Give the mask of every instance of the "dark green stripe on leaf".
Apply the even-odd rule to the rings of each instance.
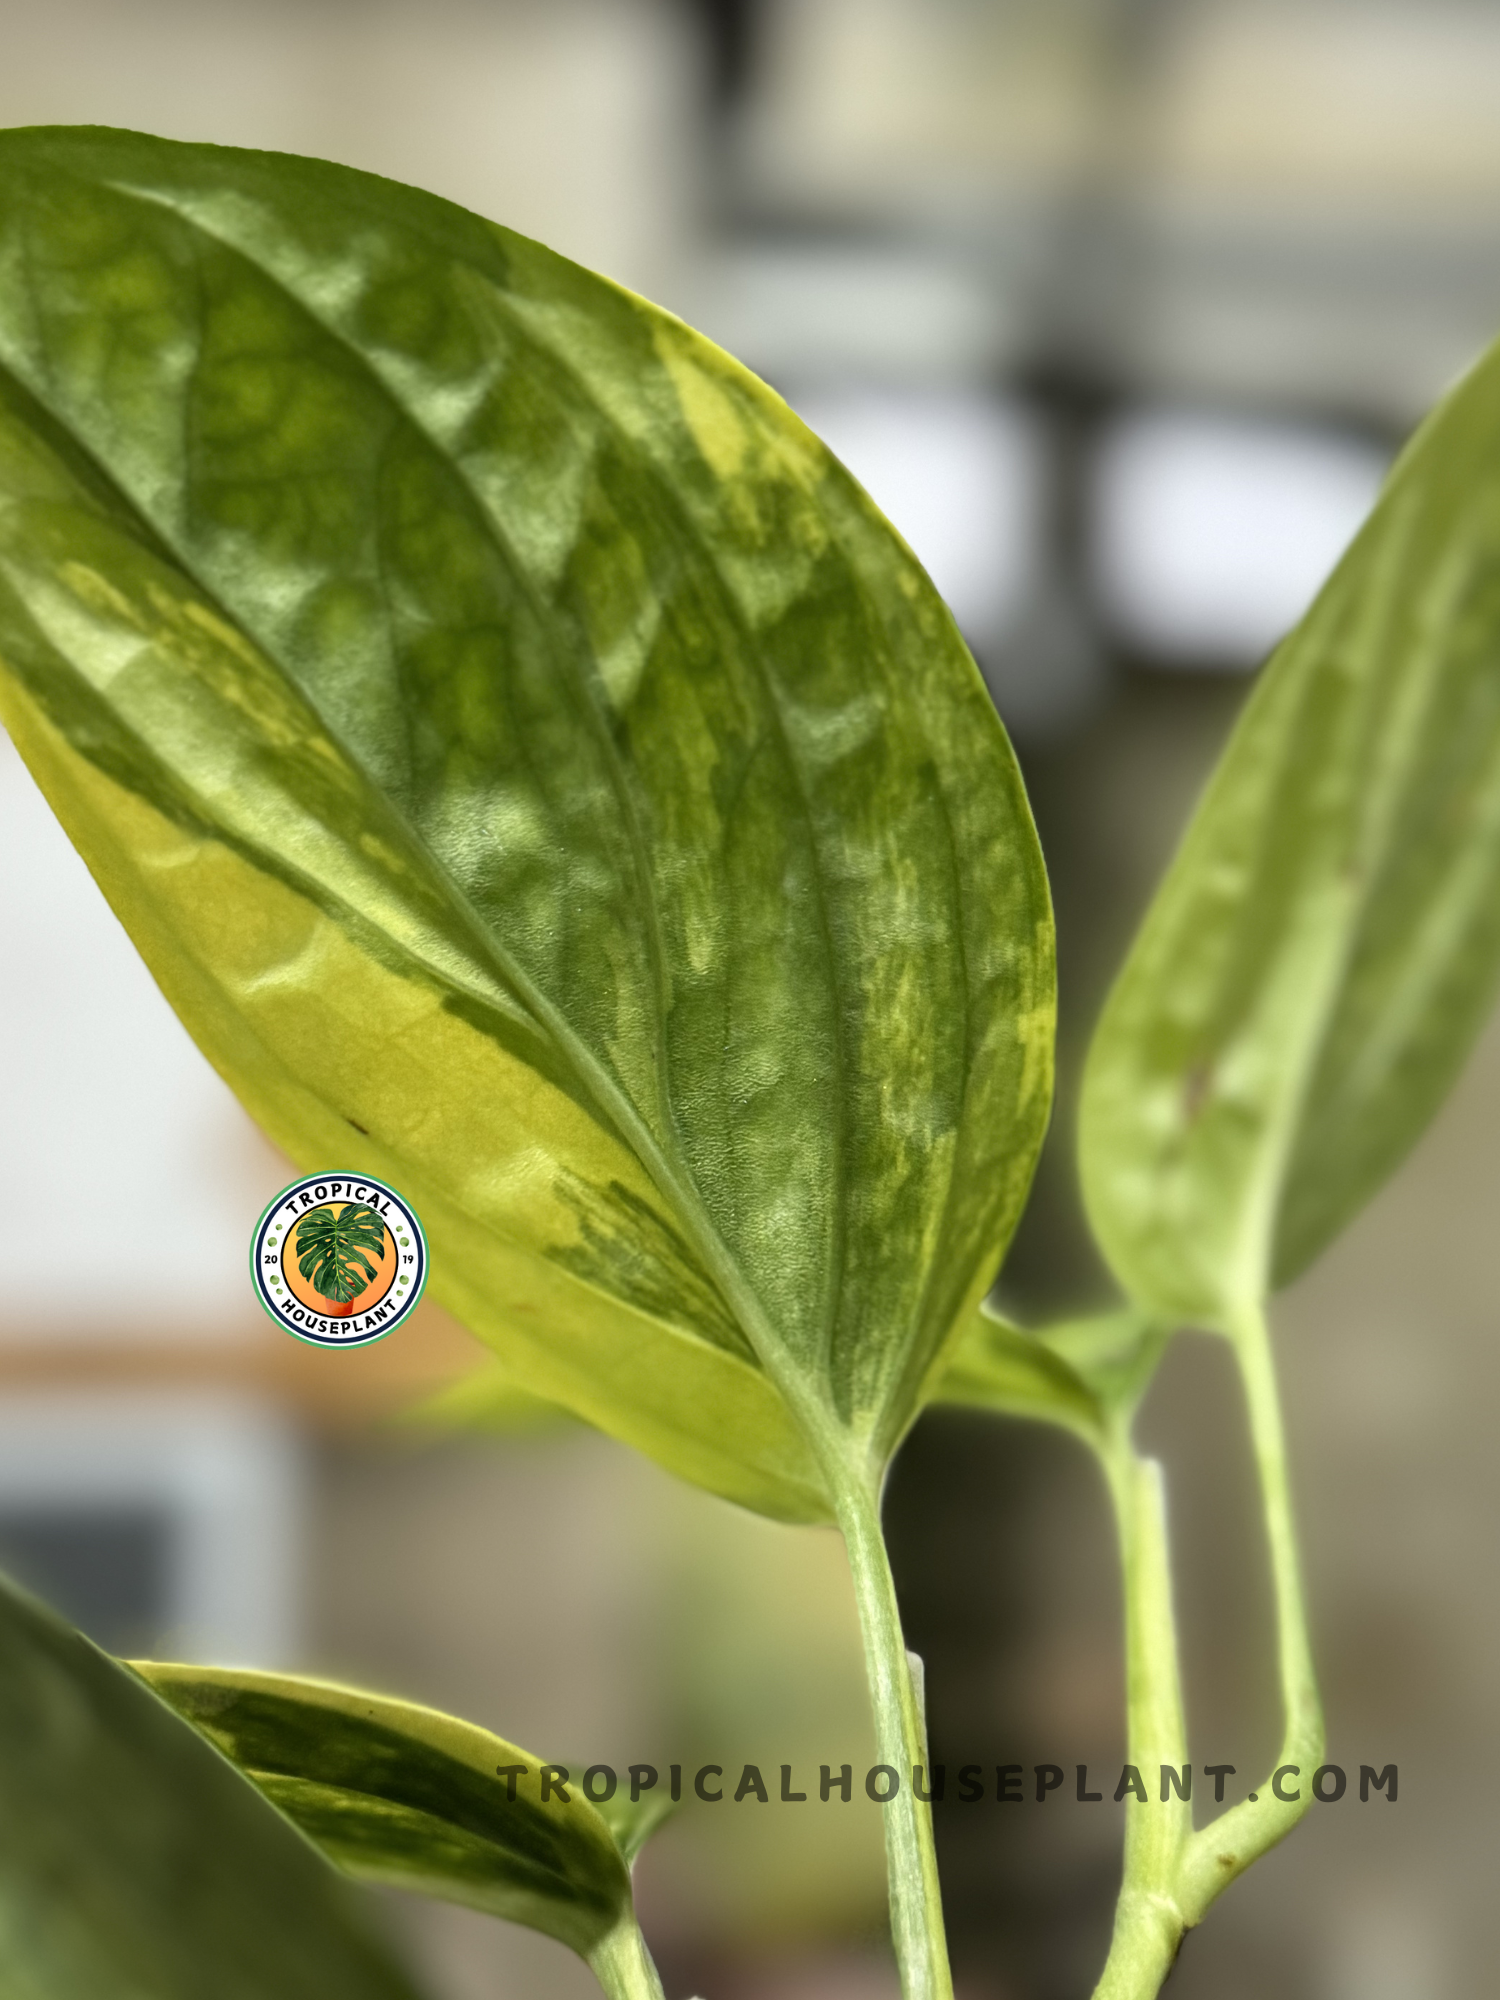
[[[1168,1314],[1222,1323],[1304,1268],[1376,1191],[1426,1126],[1466,1057],[1494,999],[1500,950],[1500,350],[1492,350],[1421,427],[1394,469],[1374,511],[1310,611],[1263,672],[1106,1006],[1088,1059],[1081,1113],[1081,1164],[1090,1217],[1118,1276],[1138,1301]]]
[[[6,1993],[49,2000],[259,2000],[413,2000],[414,1989],[360,1923],[350,1890],[256,1792],[134,1676],[12,1586],[0,1579],[0,1915]]]
[[[478,1727],[418,1706],[295,1677],[140,1663],[138,1671],[341,1867],[358,1876],[420,1890],[543,1930],[587,1958],[632,1910],[628,1869],[604,1820],[570,1787],[568,1799],[541,1800],[541,1760]],[[527,1767],[513,1783],[499,1773],[507,1766]]]
[[[1050,1103],[1054,968],[1047,887],[1018,771],[982,683],[932,585],[856,485],[765,385],[666,313],[451,204],[328,164],[90,130],[0,133],[0,368],[14,384],[0,428],[0,698],[19,745],[193,1034],[276,1140],[305,1163],[338,1157],[395,1181],[425,1218],[437,1292],[495,1346],[515,1379],[735,1499],[787,1518],[826,1518],[830,1496],[805,1439],[846,1429],[861,1464],[889,1452],[996,1270],[1024,1201]]]

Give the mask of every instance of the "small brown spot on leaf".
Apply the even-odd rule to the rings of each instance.
[[[369,1136],[368,1129],[351,1117],[346,1117],[346,1122],[355,1130],[364,1136]]]
[[[1212,1061],[1205,1058],[1191,1066],[1186,1075],[1184,1086],[1184,1109],[1187,1121],[1191,1124],[1196,1121],[1203,1109],[1211,1092],[1214,1074]]]

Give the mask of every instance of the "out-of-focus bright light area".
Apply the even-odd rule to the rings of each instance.
[[[972,644],[1000,638],[1019,613],[1039,553],[1037,488],[1046,471],[1037,439],[1024,411],[1010,401],[956,389],[879,388],[863,383],[840,388],[825,384],[792,399],[799,414],[845,464],[911,544]]]
[[[0,124],[107,122],[179,137],[315,153],[435,189],[658,298],[742,356],[825,438],[925,561],[966,635],[1022,754],[1058,893],[1065,1004],[1059,1132],[1006,1280],[1037,1313],[1075,1304],[1091,1282],[1067,1157],[1072,1081],[1091,1014],[1239,702],[1357,528],[1402,437],[1500,326],[1500,10],[1479,0],[509,0],[57,0],[46,10],[9,3],[1,16]],[[311,1355],[258,1316],[243,1271],[253,1221],[290,1173],[193,1049],[7,745],[0,749],[0,1268],[0,1561],[118,1649],[298,1663],[448,1706],[548,1755],[797,1765],[870,1761],[849,1601],[834,1541],[741,1517],[580,1430],[434,1445],[379,1421],[470,1364],[466,1338],[435,1312],[362,1354]],[[1492,1222],[1500,1053],[1491,1039],[1438,1126],[1377,1205],[1280,1310],[1294,1448],[1335,1759],[1401,1763],[1401,1804],[1327,1806],[1217,1907],[1173,1974],[1176,2000],[1443,2000],[1486,1990],[1494,1953],[1487,1803],[1500,1781],[1493,1540],[1500,1250]],[[921,1425],[893,1480],[890,1525],[912,1643],[926,1652],[934,1761],[1119,1764],[1121,1699],[1111,1550],[1098,1494],[1062,1439],[938,1418]],[[638,1878],[672,2000],[888,2000],[877,1811],[689,1804]],[[1257,1767],[1275,1747],[1268,1608],[1232,1397],[1210,1351],[1185,1346],[1146,1416],[1174,1491],[1196,1756]],[[1052,2000],[1088,1992],[1107,1942],[1120,1820],[1060,1795],[1041,1809],[946,1808],[938,1823],[959,1988],[966,2000]],[[436,2000],[582,2000],[592,1981],[560,1947],[478,1917],[402,1901],[387,1912]]]
[[[1386,469],[1386,455],[1366,442],[1304,425],[1146,408],[1120,418],[1099,440],[1093,483],[1092,558],[1099,605],[1118,635],[1140,658],[1163,665],[1240,670],[1259,662],[1301,617],[1375,500]]]
[[[142,1265],[166,1218],[190,1218],[173,1236],[171,1291],[138,1309],[157,1329],[215,1337],[243,1300],[246,1207],[257,1191],[265,1150],[247,1129],[239,1145],[225,1144],[242,1122],[233,1097],[196,1050],[10,744],[0,736],[0,850],[5,856],[3,904],[6,974],[0,985],[0,1043],[9,1054],[0,1075],[0,1209],[5,1231],[4,1325],[75,1337],[95,1327],[122,1333],[119,1273]],[[77,1243],[83,1205],[88,1210],[84,1244]],[[78,1194],[60,1201],[59,1190],[74,1184]]]

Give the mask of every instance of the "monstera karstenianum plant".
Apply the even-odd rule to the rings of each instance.
[[[898,1782],[884,1812],[895,1948],[908,2000],[951,1994],[929,1809],[907,1774],[926,1763],[925,1725],[879,1527],[884,1471],[923,1404],[939,1396],[1063,1423],[1100,1456],[1119,1515],[1126,1585],[1130,1756],[1185,1761],[1160,1480],[1130,1442],[1133,1413],[1171,1331],[1186,1320],[1223,1332],[1244,1371],[1274,1561],[1289,1749],[1315,1762],[1323,1739],[1300,1596],[1264,1302],[1365,1200],[1429,1118],[1490,1002],[1500,939],[1500,360],[1487,359],[1419,434],[1346,562],[1263,676],[1105,1013],[1087,1067],[1080,1148],[1087,1205],[1123,1299],[1106,1315],[1028,1334],[983,1307],[1025,1200],[1051,1105],[1055,962],[1048,886],[1015,757],[954,623],[911,553],[837,461],[763,383],[668,313],[449,202],[332,164],[85,129],[0,132],[0,708],[17,745],[175,1009],[268,1134],[305,1168],[348,1167],[390,1180],[421,1210],[438,1294],[494,1351],[502,1388],[565,1407],[716,1493],[786,1522],[837,1523],[851,1558],[880,1756]],[[0,1752],[35,1758],[34,1712],[77,1699],[142,1762],[196,1728],[261,1791],[246,1838],[317,1843],[342,1866],[503,1909],[574,1943],[615,1996],[659,1992],[631,1912],[625,1850],[606,1825],[520,1812],[468,1726],[320,1685],[153,1668],[154,1695],[36,1628],[26,1689],[0,1672]],[[1187,1923],[1304,1808],[1259,1795],[1194,1833],[1190,1802],[1126,1804],[1126,1881],[1103,1993],[1154,1994]],[[177,2000],[202,1990],[178,1960],[143,1985],[109,1941],[71,1959],[64,1922],[12,1930],[28,1994]],[[184,1894],[78,1828],[136,1922],[177,1922]],[[311,1889],[298,1905],[329,1937],[320,1994],[391,1992],[328,1924]],[[370,1267],[342,1215],[305,1250],[332,1297]],[[0,1898],[47,1895],[40,1849],[0,1841]],[[202,1892],[198,1963],[222,1966]],[[165,1828],[177,1810],[166,1778],[149,1792]],[[55,1853],[75,1795],[58,1788]]]

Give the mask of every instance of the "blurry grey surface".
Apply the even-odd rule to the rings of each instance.
[[[90,1505],[69,1501],[63,1504],[10,1506],[0,1510],[0,1568],[106,1650],[122,1657],[146,1657],[170,1622],[172,1523],[164,1508]]]
[[[1098,598],[1111,627],[1134,654],[1159,664],[1243,670],[1258,665],[1282,636],[1296,624],[1373,504],[1388,464],[1388,454],[1367,438],[1334,429],[1147,406],[1117,419],[1102,432],[1093,469],[1093,573]]]
[[[0,1395],[0,1564],[107,1648],[162,1658],[270,1667],[290,1664],[302,1652],[303,1548],[306,1531],[306,1463],[302,1440],[281,1412],[245,1397],[169,1390],[104,1392],[10,1389]]]

